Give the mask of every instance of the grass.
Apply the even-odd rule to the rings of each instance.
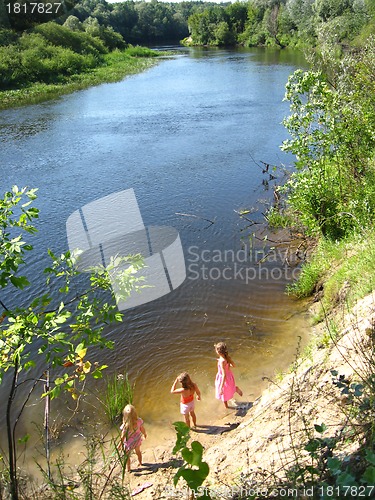
[[[7,109],[27,105],[34,104],[53,99],[66,94],[103,83],[109,83],[118,81],[129,75],[135,74],[143,71],[155,64],[156,60],[159,55],[166,55],[167,53],[153,51],[144,47],[130,47],[122,51],[117,50],[103,56],[103,62],[97,67],[82,73],[72,75],[62,83],[54,84],[36,83],[24,88],[14,90],[0,91],[0,109]]]
[[[291,227],[292,223],[292,219],[291,218],[286,211],[280,210],[275,207],[270,207],[266,213],[266,217],[268,224],[271,228],[282,228]]]
[[[134,396],[134,385],[130,383],[127,373],[125,375],[114,373],[113,375],[107,378],[106,385],[103,396],[100,399],[104,407],[107,416],[110,423],[114,424],[119,422],[121,419],[123,409],[128,404],[132,404]]]
[[[338,242],[322,238],[310,261],[303,266],[298,281],[288,288],[288,292],[299,297],[307,297],[312,295],[317,289],[320,283],[323,288],[324,294],[321,300],[322,307],[317,316],[317,320],[321,320],[331,309],[341,301],[345,301],[349,307],[356,301],[372,291],[375,287],[375,234],[372,230],[364,235],[353,235],[345,240]]]

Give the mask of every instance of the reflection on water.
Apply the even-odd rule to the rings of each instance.
[[[93,357],[109,366],[108,373],[127,371],[136,385],[135,404],[149,428],[150,444],[172,434],[169,424],[179,418],[178,399],[169,393],[172,382],[180,371],[188,371],[201,388],[203,397],[197,408],[198,420],[207,423],[222,415],[222,404],[214,399],[215,355],[213,344],[225,340],[236,363],[235,376],[244,392],[243,401],[253,401],[266,383],[262,379],[287,366],[292,359],[300,336],[305,336],[307,328],[299,305],[283,293],[287,280],[284,274],[256,276],[246,280],[232,269],[224,276],[221,271],[227,263],[205,262],[206,253],[241,248],[241,239],[251,231],[237,213],[242,208],[261,207],[270,197],[261,184],[265,177],[254,162],[264,161],[271,164],[288,163],[288,157],[278,150],[287,133],[280,123],[289,110],[282,100],[288,75],[302,62],[291,52],[240,49],[236,51],[193,49],[172,60],[165,60],[148,71],[114,84],[102,85],[40,105],[0,113],[0,125],[3,135],[0,153],[0,177],[3,190],[15,183],[39,188],[38,206],[41,210],[38,238],[33,240],[35,252],[28,262],[28,273],[34,284],[34,293],[43,292],[41,269],[48,264],[44,248],[49,245],[56,253],[67,249],[65,222],[69,215],[87,203],[120,190],[134,189],[145,226],[173,226],[180,234],[187,266],[197,263],[191,249],[198,255],[199,270],[190,268],[185,282],[170,294],[126,312],[122,323],[108,328],[106,334],[115,344],[115,350],[97,352]],[[1,295],[5,304],[26,303],[25,295],[16,293]],[[54,411],[65,418],[66,403],[62,397],[61,403],[53,402]],[[103,392],[103,380],[86,387],[90,393]],[[23,420],[23,430],[27,430],[40,409],[28,409],[34,417]],[[201,266],[217,269],[207,279]],[[89,403],[101,407],[93,396]]]

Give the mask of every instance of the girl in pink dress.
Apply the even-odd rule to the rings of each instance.
[[[140,448],[142,440],[142,433],[145,439],[147,436],[142,419],[137,417],[136,411],[134,405],[126,405],[123,411],[123,422],[120,428],[121,430],[121,440],[123,444],[124,450],[127,455],[127,469],[130,473],[131,468],[130,457],[131,452],[135,450],[140,465],[142,465],[142,454]]]
[[[218,360],[218,372],[215,381],[215,388],[216,398],[223,401],[225,408],[229,408],[227,402],[233,397],[236,392],[241,396],[243,395],[242,391],[235,383],[234,377],[231,368],[235,366],[233,361],[229,356],[227,347],[224,342],[215,343],[215,350],[219,357]]]

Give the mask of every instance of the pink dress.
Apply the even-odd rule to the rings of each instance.
[[[129,452],[133,450],[142,443],[142,433],[140,429],[141,428],[143,424],[143,420],[139,417],[137,420],[137,428],[133,431],[128,431],[125,435],[123,439],[124,451]],[[123,423],[119,429],[123,430]]]
[[[221,364],[218,360],[218,372],[216,376],[215,383],[215,388],[216,398],[224,402],[228,401],[233,398],[236,391],[236,386],[233,374],[227,361]],[[222,368],[225,372],[225,379],[223,387],[223,391],[220,395],[219,389],[221,385],[223,377]]]

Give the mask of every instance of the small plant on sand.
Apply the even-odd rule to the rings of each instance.
[[[177,436],[176,446],[172,449],[174,454],[180,453],[185,463],[180,467],[174,477],[174,486],[176,486],[180,477],[184,479],[191,490],[193,497],[199,500],[210,500],[211,498],[208,488],[202,488],[201,486],[209,474],[209,467],[207,463],[202,460],[204,447],[197,441],[192,441],[190,450],[187,444],[190,438],[190,428],[183,422],[175,422],[174,425]]]

